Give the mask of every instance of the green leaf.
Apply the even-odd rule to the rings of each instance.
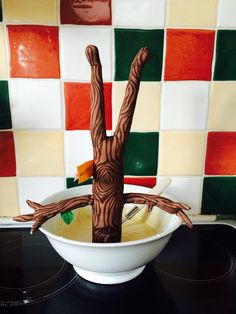
[[[70,211],[66,211],[68,212],[61,213],[61,216],[64,222],[68,225],[72,222],[74,214],[73,216],[73,213]]]

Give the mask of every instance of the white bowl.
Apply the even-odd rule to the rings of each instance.
[[[74,268],[81,277],[93,282],[105,284],[115,284],[128,281],[138,276],[144,269],[146,264],[153,260],[163,249],[169,240],[173,232],[181,225],[181,220],[175,215],[171,215],[155,207],[151,214],[156,215],[157,219],[162,225],[161,232],[153,236],[133,241],[114,243],[97,243],[85,242],[68,239],[64,237],[56,235],[55,231],[59,222],[61,223],[61,216],[59,214],[49,220],[42,225],[40,229],[47,237],[53,247],[61,257],[74,266]],[[68,189],[52,195],[43,201],[44,204],[80,195],[91,194],[92,188],[91,184],[79,187]],[[148,193],[149,189],[144,187],[132,185],[125,185],[124,189],[124,193],[131,192]]]

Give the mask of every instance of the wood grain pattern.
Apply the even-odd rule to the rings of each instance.
[[[91,107],[90,128],[93,147],[94,162],[92,195],[80,196],[47,205],[41,205],[31,201],[27,201],[28,205],[35,210],[34,214],[16,216],[13,220],[20,221],[35,221],[31,231],[34,232],[44,222],[60,212],[65,212],[83,206],[90,204],[93,208],[92,219],[92,234],[93,242],[121,242],[122,214],[124,203],[147,204],[149,211],[154,205],[167,212],[178,216],[190,227],[192,226],[191,222],[183,211],[191,209],[187,205],[164,198],[159,196],[139,193],[123,193],[124,181],[123,161],[124,151],[131,125],[137,98],[141,76],[142,69],[149,56],[149,50],[145,48],[140,49],[131,65],[130,74],[115,133],[112,137],[106,136],[102,68],[97,47],[89,45],[86,50],[86,55],[91,68]]]
[[[93,46],[88,46],[86,50],[86,55],[91,68],[91,116],[90,120],[91,136],[93,145],[94,161],[93,192],[93,213],[92,217],[93,231],[93,242],[120,242],[121,238],[121,221],[124,202],[123,197],[123,161],[124,149],[131,126],[135,106],[138,93],[142,68],[149,55],[147,48],[142,48],[136,56],[131,66],[130,74],[125,96],[115,134],[111,137],[106,137],[104,106],[103,85],[101,64],[97,47]]]
[[[130,73],[129,78],[126,89],[124,98],[120,112],[115,133],[121,140],[125,144],[127,140],[131,126],[135,108],[136,103],[141,79],[142,69],[144,65],[148,59],[150,54],[149,50],[145,47],[140,49],[133,61],[131,65]]]
[[[93,199],[92,195],[82,195],[84,196],[80,196],[67,199],[56,202],[50,203],[46,205],[42,205],[36,202],[31,201],[27,199],[27,203],[33,210],[34,208],[34,212],[35,213],[31,214],[20,215],[13,218],[16,221],[21,222],[34,221],[36,222],[32,225],[31,232],[32,233],[38,229],[43,223],[54,216],[59,213],[63,213],[67,211],[75,209],[79,207],[83,207],[87,205],[92,205],[93,203]]]
[[[191,228],[192,226],[192,222],[184,212],[183,210],[190,210],[189,206],[183,203],[177,202],[172,201],[167,198],[156,195],[153,195],[141,193],[127,193],[125,194],[124,195],[124,199],[125,203],[144,204],[148,205],[147,206],[147,211],[151,211],[154,206],[156,206],[170,214],[175,214],[187,225]]]

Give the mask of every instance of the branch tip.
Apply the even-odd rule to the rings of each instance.
[[[101,66],[100,58],[99,56],[99,52],[97,47],[93,45],[88,45],[85,51],[85,52],[87,59],[91,67],[92,66],[99,65]]]

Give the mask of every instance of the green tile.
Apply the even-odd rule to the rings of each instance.
[[[124,162],[124,170],[125,174],[132,175],[142,175],[140,176],[149,175],[156,175],[157,173],[158,146],[159,133],[155,132],[139,133],[133,132],[129,134],[128,142],[125,149]]]
[[[235,59],[236,53],[236,30],[218,30],[217,34],[216,49],[216,59],[214,73],[214,80],[236,80],[236,57]]]
[[[0,129],[8,129],[12,128],[11,113],[10,108],[9,99],[8,82],[6,81],[0,81]]]
[[[84,182],[80,184],[78,184],[78,180],[74,181],[74,178],[73,178],[69,177],[71,178],[66,178],[66,187],[67,189],[79,186],[85,185],[92,184],[92,179],[89,179]]]
[[[236,188],[236,177],[205,177],[203,186],[202,209],[202,214],[223,214],[227,215],[236,214],[236,192],[235,194]]]
[[[142,79],[144,81],[160,81],[161,79],[162,68],[163,46],[164,30],[157,29],[149,30],[127,29],[115,29],[115,80],[120,81],[129,79],[128,78],[131,63],[133,59],[139,50],[141,48],[145,46],[149,48],[151,52],[150,58],[148,62],[145,66],[143,70]]]

